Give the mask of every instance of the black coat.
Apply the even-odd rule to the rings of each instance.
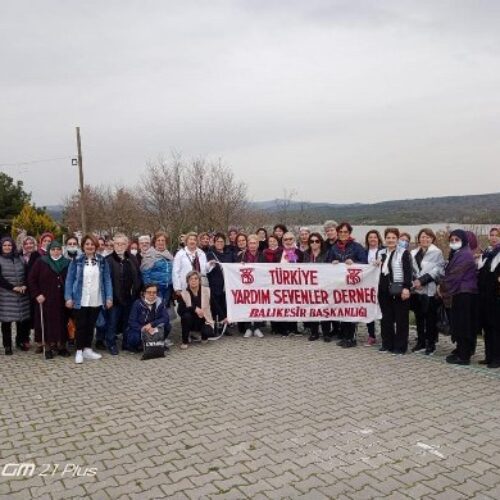
[[[116,252],[112,253],[105,258],[109,265],[113,291],[113,304],[125,305],[137,299],[139,296],[142,284],[140,269],[136,258],[126,250],[123,259],[120,259]]]
[[[222,295],[224,292],[224,280],[222,268],[216,264],[214,268],[207,275],[210,288],[212,295]],[[225,250],[221,252],[216,251],[215,248],[211,248],[207,253],[207,261],[209,262],[213,260],[222,263],[232,263],[236,262],[235,254],[229,250]]]

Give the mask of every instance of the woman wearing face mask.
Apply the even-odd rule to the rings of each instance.
[[[30,305],[29,296],[27,292],[26,273],[25,265],[21,258],[17,255],[14,241],[9,237],[0,238],[0,318],[4,349],[6,355],[12,355],[12,323],[16,322],[16,344],[19,349],[26,351],[30,348],[29,342],[30,326]]]
[[[49,244],[48,254],[38,259],[28,277],[28,285],[31,297],[37,304],[35,311],[35,340],[39,346],[38,352],[42,351],[42,310],[45,336],[45,359],[52,359],[56,353],[62,356],[71,356],[66,348],[68,315],[64,299],[64,288],[68,267],[71,262],[62,255],[62,245],[55,240]]]
[[[153,334],[156,329],[162,329],[165,338],[167,337],[171,329],[167,308],[163,300],[159,297],[157,285],[149,283],[143,286],[141,292],[141,297],[133,303],[128,320],[126,331],[126,336],[128,345],[128,349],[132,352],[140,352],[142,347],[142,333]]]
[[[383,248],[383,242],[379,231],[375,230],[371,230],[366,233],[365,238],[365,249],[367,253],[367,260],[368,264],[375,264],[379,259],[380,253]],[[366,346],[372,346],[376,344],[375,325],[375,321],[374,321],[367,324],[368,336]]]
[[[38,251],[42,256],[47,254],[48,252],[48,247],[50,244],[55,238],[54,234],[50,232],[44,232],[40,237],[40,243]]]
[[[446,305],[451,307],[451,314],[450,323],[452,335],[456,341],[457,347],[455,352],[446,357],[446,361],[451,364],[468,365],[474,350],[476,331],[474,306],[476,296],[478,292],[477,281],[477,270],[474,258],[468,242],[467,236],[465,231],[459,229],[451,232],[449,238],[450,253],[448,263],[445,268],[445,272],[439,287],[439,291]]]
[[[137,257],[139,250],[139,245],[137,240],[132,240],[129,245],[129,253],[135,257]]]
[[[367,253],[361,244],[357,243],[351,235],[353,230],[352,226],[346,222],[342,222],[337,227],[337,232],[338,238],[334,244],[330,247],[326,261],[336,264],[343,263],[347,265],[351,265],[355,263],[367,264]],[[352,322],[340,322],[340,340],[337,345],[344,348],[350,348],[356,346],[357,342],[355,338],[356,328],[356,323]]]
[[[420,230],[417,236],[418,247],[411,252],[414,278],[413,283],[414,293],[412,297],[412,303],[417,325],[417,343],[411,351],[416,352],[425,351],[425,355],[432,355],[435,351],[438,337],[437,324],[437,302],[435,297],[438,283],[444,273],[445,262],[441,250],[434,244],[436,237],[433,231],[427,227]]]
[[[214,245],[207,253],[207,259],[208,279],[211,295],[211,306],[212,316],[218,322],[227,323],[227,308],[224,285],[224,278],[221,263],[232,263],[236,262],[235,255],[231,250],[227,248],[225,235],[221,233],[217,233],[214,237]],[[232,335],[226,329],[226,335]]]
[[[408,346],[409,326],[409,309],[410,289],[412,285],[412,271],[411,256],[409,252],[398,245],[400,234],[398,228],[387,228],[384,233],[386,250],[381,256],[381,272],[379,284],[378,298],[382,314],[381,325],[382,347],[378,350],[382,352],[388,351],[396,355],[405,354]]]
[[[76,237],[72,236],[66,240],[66,243],[64,251],[64,257],[71,261],[73,260],[81,254],[81,251],[78,243],[78,239]]]
[[[479,273],[479,296],[481,329],[484,333],[485,353],[485,359],[478,363],[485,364],[490,368],[500,368],[500,246],[499,229],[495,227],[489,231],[489,246],[483,253],[480,258],[478,263]]]
[[[104,257],[96,252],[99,244],[94,235],[85,235],[82,240],[81,246],[83,253],[71,262],[67,274],[65,285],[65,303],[67,308],[72,309],[76,325],[76,332],[75,339],[76,349],[75,362],[80,365],[85,360],[96,360],[103,357],[91,349],[95,325],[99,314],[103,307],[110,309],[113,304],[113,293],[110,272],[108,264]]]

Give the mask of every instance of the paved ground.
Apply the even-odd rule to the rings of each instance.
[[[142,362],[129,353],[78,366],[66,358],[45,363],[33,353],[16,353],[11,359],[0,355],[0,465],[23,462],[36,464],[31,478],[0,477],[0,497],[9,499],[104,498],[211,498],[216,499],[263,498],[395,498],[500,498],[500,371],[445,365],[443,357],[452,347],[444,340],[434,358],[414,354],[396,358],[364,346],[347,350],[322,342],[307,342],[305,337],[252,339],[232,338],[182,351],[175,347],[166,359]]]

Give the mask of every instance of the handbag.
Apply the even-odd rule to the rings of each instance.
[[[446,336],[451,335],[451,330],[448,315],[444,303],[441,303],[437,309],[437,320],[436,325],[438,332]]]
[[[389,283],[389,294],[393,296],[400,296],[404,288],[404,284],[402,283]]]

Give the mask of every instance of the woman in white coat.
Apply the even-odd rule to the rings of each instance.
[[[178,299],[182,291],[187,289],[186,276],[192,271],[197,271],[201,276],[203,286],[209,286],[206,277],[208,271],[206,255],[202,250],[197,247],[198,237],[196,232],[191,232],[186,235],[185,242],[185,246],[179,250],[175,255],[173,263],[173,288]]]
[[[417,343],[411,351],[416,352],[425,351],[425,355],[431,355],[435,352],[438,335],[437,326],[437,310],[438,304],[436,299],[437,285],[444,274],[445,261],[441,250],[434,244],[436,237],[434,232],[428,228],[424,228],[419,231],[417,238],[418,247],[411,251],[413,271],[413,289],[412,306],[415,314],[417,329]]]

